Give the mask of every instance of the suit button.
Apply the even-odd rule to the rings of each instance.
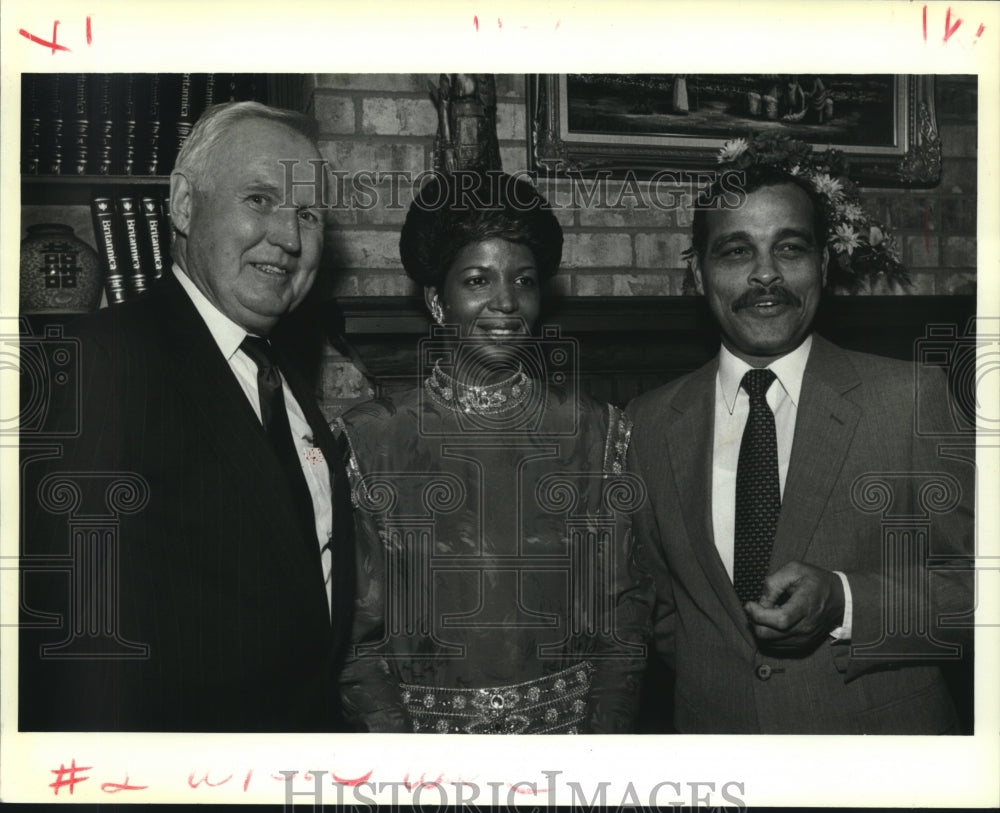
[[[767,681],[771,677],[773,670],[771,666],[767,664],[762,664],[756,668],[756,676],[762,681]]]

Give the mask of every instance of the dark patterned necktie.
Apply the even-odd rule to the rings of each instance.
[[[269,443],[279,460],[287,478],[295,505],[295,509],[307,539],[316,544],[316,527],[312,499],[292,436],[284,400],[279,369],[273,357],[269,343],[263,338],[247,335],[239,347],[256,363],[258,369],[257,376],[258,392],[262,423]]]
[[[766,575],[781,505],[781,501],[775,421],[765,396],[776,375],[768,369],[751,369],[745,375],[740,385],[749,393],[749,413],[740,446],[736,483],[734,573],[734,586],[741,603],[758,600],[761,596],[763,580]]]

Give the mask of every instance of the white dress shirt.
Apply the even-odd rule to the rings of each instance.
[[[734,572],[736,478],[741,440],[749,412],[749,395],[740,385],[751,365],[736,356],[723,345],[720,351],[718,372],[716,380],[712,480],[712,518],[715,543],[730,580]],[[790,459],[803,377],[812,343],[810,335],[799,347],[766,366],[776,375],[765,397],[774,414],[777,444],[780,489],[783,496]],[[845,575],[837,571],[844,589],[845,607],[843,624],[831,633],[834,638],[845,639],[851,637],[852,607],[850,588]]]
[[[315,445],[312,430],[299,405],[282,375],[282,389],[290,427],[312,500],[328,602],[332,611],[332,585],[331,581],[332,557],[328,544],[332,537],[332,522],[333,518],[332,493],[329,470],[321,450]],[[181,268],[174,263],[173,272],[205,323],[247,397],[259,421],[261,420],[256,363],[240,349],[240,344],[248,334],[246,330],[231,320],[210,302]]]

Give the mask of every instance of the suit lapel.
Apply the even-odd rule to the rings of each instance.
[[[313,432],[313,442],[321,451],[328,467],[330,477],[333,514],[332,523],[332,567],[333,589],[332,593],[334,625],[340,629],[349,629],[349,620],[353,604],[354,545],[353,540],[354,527],[350,493],[344,462],[346,458],[342,440],[335,438],[319,408],[312,392],[280,346],[276,346],[275,351],[283,373]]]
[[[835,346],[814,334],[813,344],[804,374],[791,455],[782,502],[782,508],[771,558],[772,570],[792,560],[803,560],[824,509],[844,463],[860,416],[860,407],[843,396],[861,383],[845,355]]]
[[[247,491],[247,505],[258,506],[261,518],[271,529],[274,560],[297,581],[315,585],[307,590],[323,603],[323,612],[327,615],[319,555],[310,556],[310,551],[295,530],[298,526],[290,494],[284,485],[285,477],[278,461],[267,442],[263,428],[238,381],[190,299],[171,274],[157,284],[162,291],[165,313],[165,337],[175,361],[175,369],[163,372],[172,376],[179,399],[184,403],[187,414],[207,428],[205,434],[214,448],[216,459],[231,469],[233,482]]]
[[[672,402],[671,407],[676,413],[666,432],[674,481],[677,486],[688,543],[719,601],[729,614],[743,637],[753,646],[754,642],[744,612],[720,557],[714,540],[711,499],[712,487],[712,458],[716,380],[718,365],[717,360],[695,372]]]

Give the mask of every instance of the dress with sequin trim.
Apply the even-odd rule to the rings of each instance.
[[[353,408],[339,424],[351,453],[348,463],[356,509],[359,573],[353,649],[341,677],[346,711],[366,730],[459,733],[617,733],[631,730],[644,662],[642,633],[646,625],[634,605],[614,600],[631,586],[629,515],[643,497],[642,484],[624,468],[631,426],[621,410],[567,390],[518,379],[507,409],[493,393],[461,398],[438,381]],[[480,413],[468,405],[489,405]]]

